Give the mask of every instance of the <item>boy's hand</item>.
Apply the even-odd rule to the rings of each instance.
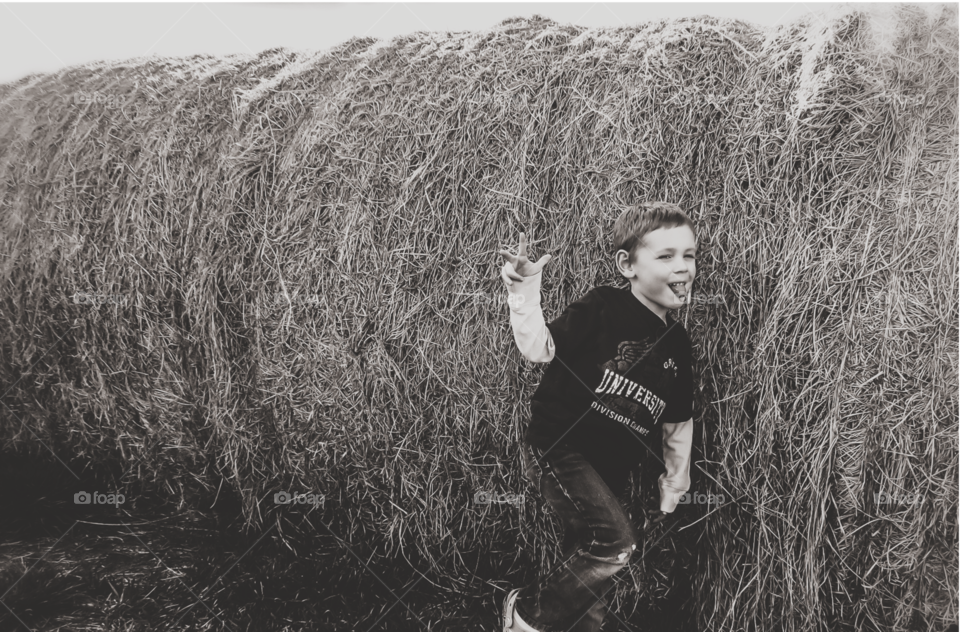
[[[669,514],[658,509],[647,509],[645,512],[645,521],[643,531],[646,532],[654,528],[669,516]]]
[[[513,280],[522,281],[524,277],[532,276],[541,271],[544,266],[553,256],[548,254],[542,256],[536,263],[531,263],[527,256],[525,234],[521,232],[518,254],[514,255],[506,250],[501,250],[497,252],[502,255],[506,262],[503,267],[501,273],[501,277],[506,285],[512,285]]]

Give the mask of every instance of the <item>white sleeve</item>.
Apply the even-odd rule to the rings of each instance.
[[[516,343],[523,357],[532,362],[546,363],[551,361],[555,354],[555,345],[549,330],[545,323],[540,303],[540,283],[542,276],[542,271],[530,277],[525,277],[523,281],[515,281],[509,286],[507,299],[510,310],[510,319]]]
[[[689,490],[690,484],[689,472],[693,432],[693,418],[684,422],[678,423],[666,423],[662,424],[663,440],[663,454],[666,471],[659,478],[660,498],[660,510],[671,514],[678,504],[681,497]]]

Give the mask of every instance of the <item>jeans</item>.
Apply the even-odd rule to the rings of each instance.
[[[624,479],[606,472],[600,474],[584,455],[567,445],[559,444],[545,452],[523,441],[521,445],[525,473],[560,518],[563,526],[562,560],[551,570],[531,584],[521,589],[516,600],[516,610],[524,621],[541,632],[598,632],[605,614],[607,604],[606,595],[613,586],[613,576],[627,565],[639,539],[637,533],[613,490],[622,491]]]

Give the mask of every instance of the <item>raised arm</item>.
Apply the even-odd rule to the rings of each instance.
[[[516,343],[523,357],[532,362],[550,362],[555,354],[554,342],[544,320],[540,303],[540,284],[542,268],[552,257],[548,253],[535,263],[531,263],[527,256],[525,234],[521,233],[518,254],[514,255],[505,249],[498,252],[506,259],[500,274],[508,290],[508,304],[510,308],[510,317]]]
[[[526,277],[521,281],[514,281],[507,286],[508,292],[507,300],[510,308],[510,319],[516,343],[523,357],[529,361],[541,363],[551,362],[555,355],[555,345],[550,331],[547,327],[541,310],[540,281],[543,273],[537,272],[534,276]],[[508,261],[503,267],[512,267]]]

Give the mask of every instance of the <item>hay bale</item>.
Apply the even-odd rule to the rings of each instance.
[[[689,586],[697,629],[926,628],[957,620],[957,122],[957,10],[953,5],[852,8],[773,29],[706,17],[590,31],[540,18],[512,19],[481,33],[418,33],[384,42],[357,38],[320,55],[272,50],[250,57],[138,60],[31,76],[0,88],[0,281],[4,449],[126,464],[129,479],[161,485],[184,497],[225,482],[243,496],[251,526],[285,515],[271,500],[283,488],[324,494],[324,522],[347,541],[363,539],[466,593],[486,594],[479,577],[502,582],[523,561],[547,565],[544,540],[557,540],[556,526],[530,496],[522,507],[472,504],[474,492],[526,490],[516,449],[543,366],[522,362],[512,342],[496,253],[526,231],[536,252],[555,254],[542,289],[548,319],[595,284],[619,284],[608,251],[608,233],[621,207],[647,198],[676,201],[693,215],[701,233],[699,295],[683,317],[695,345],[698,374],[695,491],[723,494],[728,502],[709,514],[692,507],[683,520],[693,524],[654,544],[618,588],[616,610],[654,609]],[[635,512],[653,487],[648,470],[630,499]]]

